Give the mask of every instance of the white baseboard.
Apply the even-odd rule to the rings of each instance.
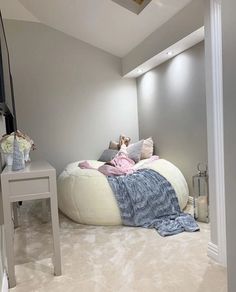
[[[208,243],[207,253],[209,257],[219,263],[219,252],[218,245],[215,244],[211,242]],[[193,197],[189,196],[188,199],[188,204],[189,204],[193,205],[194,199]]]
[[[211,242],[208,243],[208,248],[207,252],[209,257],[218,262],[219,262],[219,253],[218,246],[215,244]]]
[[[2,279],[2,283],[1,292],[8,292],[9,291],[8,288],[8,280],[7,276],[6,271],[4,271]]]

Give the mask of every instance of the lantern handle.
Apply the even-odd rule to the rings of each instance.
[[[205,164],[203,163],[198,163],[197,167],[199,175],[202,176],[203,176],[207,175],[208,167],[206,163]],[[201,168],[201,166],[204,166],[204,168]]]

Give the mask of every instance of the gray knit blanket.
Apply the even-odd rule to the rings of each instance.
[[[155,228],[161,236],[173,235],[184,231],[193,232],[199,230],[199,227],[192,216],[189,214],[181,212],[176,194],[170,183],[161,175],[155,171],[150,169],[143,169],[129,175],[115,176],[107,177],[109,183],[117,200],[120,211],[123,224],[129,226],[136,226],[148,228]]]

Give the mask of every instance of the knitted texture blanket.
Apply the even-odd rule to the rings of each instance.
[[[109,183],[117,200],[120,211],[123,224],[129,226],[136,226],[148,228],[155,228],[161,236],[173,235],[184,231],[193,232],[199,230],[199,227],[192,216],[189,214],[181,212],[176,194],[172,186],[163,176],[151,169],[141,169],[130,175],[112,176],[107,177]]]

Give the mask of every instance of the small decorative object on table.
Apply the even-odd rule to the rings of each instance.
[[[4,135],[0,141],[0,147],[5,159],[6,164],[10,167],[13,163],[13,159],[14,149],[18,154],[18,160],[21,155],[22,157],[22,164],[24,164],[24,162],[30,161],[29,155],[30,151],[35,149],[35,146],[33,140],[28,136],[22,132],[18,130],[17,131],[12,133],[9,135]]]
[[[204,164],[199,163],[197,167],[198,170],[198,174],[194,175],[193,178],[193,182],[194,202],[194,218],[199,221],[208,223],[209,221],[209,193],[208,182],[207,165],[202,165]]]
[[[16,134],[14,134],[13,151],[13,158],[12,169],[13,171],[17,171],[25,168],[24,154],[20,150],[19,143],[16,137]]]

